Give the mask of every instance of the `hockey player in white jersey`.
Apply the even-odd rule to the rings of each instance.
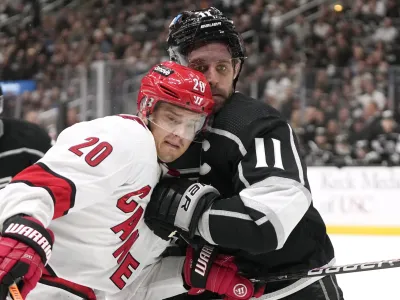
[[[143,79],[138,98],[139,116],[127,115],[111,116],[77,124],[63,131],[59,136],[56,143],[39,162],[16,175],[8,186],[0,191],[0,300],[7,298],[8,287],[17,280],[23,297],[29,299],[100,299],[99,295],[118,295],[127,285],[132,293],[143,281],[138,273],[150,274],[150,266],[159,260],[159,256],[165,248],[167,242],[156,236],[144,223],[143,214],[152,191],[162,174],[160,162],[172,162],[184,153],[198,133],[205,129],[209,115],[214,105],[211,90],[204,76],[198,72],[171,62],[165,62],[154,67]]]

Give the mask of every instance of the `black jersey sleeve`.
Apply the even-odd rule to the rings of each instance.
[[[25,147],[23,148],[27,148],[26,155],[31,160],[31,164],[33,164],[42,157],[43,157],[46,152],[51,148],[54,142],[49,135],[43,128],[38,125],[29,123],[25,122],[27,123],[23,123],[24,127],[23,129],[24,133]]]
[[[282,248],[292,231],[308,210],[311,203],[311,195],[306,175],[306,168],[299,155],[297,139],[290,125],[279,117],[271,116],[263,118],[259,118],[252,122],[238,137],[236,149],[232,150],[236,159],[234,166],[234,173],[232,185],[234,189],[234,196],[216,201],[203,215],[199,225],[199,232],[208,242],[229,248],[240,249],[256,254],[267,252]]]
[[[3,168],[0,168],[0,187],[2,187],[8,183],[11,179],[13,177],[24,169],[32,165],[42,158],[47,151],[52,147],[52,140],[46,131],[38,125],[24,121],[15,119],[1,119],[0,121],[3,131],[0,140],[0,164]]]

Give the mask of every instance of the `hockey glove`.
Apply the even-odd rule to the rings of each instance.
[[[44,267],[47,263],[51,255],[52,247],[54,239],[53,233],[49,230],[44,228],[42,224],[37,220],[31,217],[17,215],[6,220],[3,225],[0,240],[0,300],[5,300],[7,296],[9,286],[15,282],[19,281],[18,285],[20,289],[21,294],[24,299],[30,291],[34,288],[41,277]]]
[[[187,249],[183,270],[184,281],[188,288],[188,294],[193,295],[197,295],[202,293],[206,290],[224,296],[225,300],[241,299],[246,300],[252,297],[259,298],[263,293],[265,288],[265,284],[258,286],[256,290],[250,280],[238,275],[238,268],[234,261],[234,256],[218,255],[215,248],[209,245],[205,245],[199,251],[195,251],[190,245]]]
[[[151,199],[145,211],[144,218],[147,225],[155,234],[167,241],[172,236],[174,232],[185,233],[185,236],[192,239],[196,231],[198,223],[204,211],[208,209],[215,200],[219,198],[219,192],[212,186],[194,182],[186,179],[172,178],[167,178],[160,181],[156,186],[152,194]]]

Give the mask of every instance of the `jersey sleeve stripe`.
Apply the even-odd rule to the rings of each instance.
[[[295,160],[299,174],[299,177],[301,184],[305,185],[304,174],[304,173],[299,155],[294,140],[294,135],[291,126],[288,124],[287,123],[290,133],[290,143]]]
[[[230,211],[216,210],[211,209],[209,213],[210,215],[221,216],[230,217],[238,219],[247,220],[253,221],[253,220],[249,215],[241,213],[233,212]]]
[[[257,225],[261,226],[267,222],[271,223],[275,230],[278,242],[278,250],[282,247],[297,224],[307,211],[312,201],[310,192],[300,183],[292,179],[277,177],[270,177],[249,187],[245,189],[239,194],[242,200],[244,205],[260,212],[264,214],[266,218],[257,220]]]
[[[84,299],[91,300],[97,300],[96,296],[94,292],[91,288],[74,283],[61,278],[49,275],[44,273],[39,281],[42,284],[58,288],[66,291]]]
[[[143,127],[147,129],[147,127],[142,120],[143,119],[141,119],[137,116],[129,115],[119,114],[121,115],[116,115],[125,119],[131,120],[136,122],[143,126]]]
[[[207,210],[203,215],[198,225],[198,230],[203,238],[208,242],[214,245],[218,245],[217,244],[213,239],[211,235],[210,226],[210,210]]]
[[[246,188],[250,187],[250,184],[244,176],[242,164],[242,163],[241,161],[238,165],[238,173],[240,181],[241,181]]]
[[[51,170],[48,166],[40,162],[27,168],[15,176],[11,183],[18,182],[22,182],[29,185],[46,189],[52,198],[54,203],[54,211],[53,220],[67,214],[69,210],[75,205],[76,189],[75,184],[70,180],[62,176]]]
[[[10,184],[19,183],[23,183],[31,187],[38,187],[31,182],[26,180],[15,180],[15,178],[14,176],[14,180],[11,181]],[[45,189],[49,194],[52,199],[54,206],[56,202],[55,197],[51,189],[47,187],[41,186],[41,188]]]
[[[23,153],[28,153],[39,157],[40,158],[44,156],[44,153],[38,150],[24,147],[16,149],[15,149],[2,152],[1,154],[0,152],[0,158],[3,158],[7,156],[15,155]]]
[[[240,153],[241,151],[242,156],[245,156],[247,153],[247,151],[242,142],[237,136],[228,131],[220,129],[208,127],[208,130],[213,133],[219,135],[224,136],[229,139],[235,142],[238,146]]]

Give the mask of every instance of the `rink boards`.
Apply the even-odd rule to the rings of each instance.
[[[400,235],[400,167],[346,167],[342,168],[330,167],[316,167],[308,169],[308,177],[312,192],[314,205],[320,212],[328,226],[328,231],[333,234],[380,235],[388,235],[395,236]]]
[[[338,265],[350,263],[377,261],[387,259],[400,258],[400,167],[347,167],[343,168],[329,167],[315,167],[308,170],[308,176],[313,196],[314,204],[320,212],[326,222],[328,231],[334,245]],[[374,300],[378,299],[393,300],[400,299],[399,281],[400,277],[400,268],[394,269],[339,275],[338,280],[344,292],[345,300]]]

